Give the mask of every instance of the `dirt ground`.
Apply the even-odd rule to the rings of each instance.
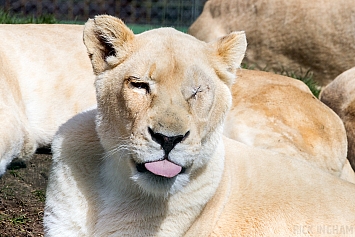
[[[0,237],[43,236],[43,227],[42,223],[43,217],[43,211],[45,199],[45,192],[51,160],[51,155],[49,150],[44,150],[37,152],[30,161],[24,162],[19,161],[13,162],[5,174],[0,179]]]

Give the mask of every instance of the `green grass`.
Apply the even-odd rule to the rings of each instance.
[[[56,19],[53,15],[44,15],[39,17],[29,16],[25,16],[18,14],[12,14],[9,12],[7,12],[2,9],[0,9],[0,24],[54,24],[58,23],[63,24],[80,24],[82,25],[86,23],[82,21],[60,21]],[[138,34],[148,30],[161,27],[161,26],[144,25],[132,24],[127,24],[130,29],[136,34]],[[188,28],[186,27],[176,27],[176,29],[186,33]]]
[[[25,213],[24,215],[23,215],[9,219],[11,220],[9,221],[15,225],[22,225],[26,223],[26,222],[30,220],[26,217]]]
[[[23,179],[20,174],[18,170],[14,169],[10,169],[9,172],[12,176],[19,179]]]
[[[51,24],[58,23],[54,16],[50,15],[44,15],[39,17],[29,16],[24,16],[12,14],[1,9],[0,10],[0,24]]]
[[[14,225],[21,225],[25,224],[29,221],[31,220],[27,217],[26,218],[26,214],[25,214],[15,217],[12,218],[5,214],[0,214],[0,222],[6,221],[4,222],[10,222]]]
[[[43,190],[34,190],[36,191],[32,191],[32,192],[37,199],[41,202],[45,202],[45,191]]]
[[[15,196],[15,192],[14,191],[11,187],[7,186],[4,187],[3,186],[0,190],[0,194],[1,192],[2,194],[5,198],[6,199],[10,198]]]

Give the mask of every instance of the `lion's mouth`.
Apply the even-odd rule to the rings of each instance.
[[[151,162],[144,163],[140,164],[136,164],[136,168],[138,172],[144,173],[145,172],[149,172],[155,175],[164,177],[168,178],[172,178],[180,174],[185,172],[185,168],[178,165],[166,159],[162,160]]]

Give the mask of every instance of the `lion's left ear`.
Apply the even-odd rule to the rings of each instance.
[[[96,75],[120,63],[130,54],[131,50],[132,42],[135,36],[133,32],[118,18],[106,15],[95,16],[95,19],[89,19],[85,25],[84,30],[84,40],[93,68],[95,75]]]
[[[213,51],[213,56],[215,64],[215,69],[218,76],[229,86],[233,84],[236,77],[236,71],[240,66],[243,59],[246,51],[247,45],[246,37],[244,31],[238,32],[233,32],[223,37],[222,37],[215,41],[208,44]]]

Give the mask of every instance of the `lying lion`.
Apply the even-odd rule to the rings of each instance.
[[[93,75],[89,59],[86,60],[86,51],[81,39],[83,27],[74,25],[0,25],[0,29],[3,41],[0,47],[2,58],[0,71],[2,84],[0,96],[0,113],[2,124],[4,128],[0,133],[0,176],[4,173],[7,165],[13,158],[18,156],[22,158],[30,157],[34,152],[35,148],[50,145],[55,132],[59,126],[72,116],[96,103],[93,84]],[[338,118],[329,110],[325,109],[321,103],[313,98],[304,84],[288,78],[267,73],[243,70],[239,72],[237,83],[232,86],[234,100],[231,111],[227,116],[225,135],[246,144],[294,156],[299,156],[334,174],[355,183],[354,173],[347,163],[346,156],[346,140],[343,126]],[[269,102],[263,104],[263,94]]]
[[[354,67],[344,72],[337,77],[329,84],[323,89],[320,97],[322,102],[323,102],[335,111],[340,117],[344,123],[346,129],[348,141],[348,152],[347,156],[353,168],[355,168],[355,67]]]
[[[136,36],[118,19],[110,16],[99,16],[85,24],[84,38],[96,77],[97,108],[77,115],[61,127],[53,142],[53,164],[48,187],[44,219],[45,231],[48,236],[287,236],[296,235],[301,227],[307,226],[308,235],[318,235],[319,226],[335,225],[353,227],[355,220],[355,211],[352,207],[355,188],[353,184],[342,180],[298,157],[291,157],[272,151],[250,147],[224,137],[222,133],[226,115],[232,103],[231,86],[246,49],[246,40],[243,32],[234,32],[216,41],[206,44],[190,36],[168,28],[152,30]]]
[[[314,73],[313,77],[320,85],[325,86],[342,72],[355,65],[355,59],[352,52],[355,48],[355,5],[353,0],[324,1],[320,0],[311,1],[305,0],[220,0],[207,0],[202,13],[190,27],[188,32],[199,39],[209,41],[217,38],[236,30],[245,30],[249,44],[244,61],[249,65],[253,65],[260,69],[267,68],[280,71],[283,66],[286,70],[304,71],[310,70]]]
[[[289,156],[300,157],[333,174],[351,182],[355,183],[355,176],[349,162],[346,158],[347,154],[347,141],[343,123],[335,113],[313,96],[307,86],[301,81],[270,73],[248,70],[239,70],[236,82],[232,87],[233,105],[226,119],[224,130],[224,135],[247,145],[278,152]]]
[[[83,26],[75,25],[0,25],[1,42],[0,47],[0,119],[1,123],[0,136],[0,176],[6,171],[6,167],[15,157],[28,158],[34,153],[37,147],[49,146],[58,127],[72,116],[96,104],[93,82],[94,78],[82,39]]]

